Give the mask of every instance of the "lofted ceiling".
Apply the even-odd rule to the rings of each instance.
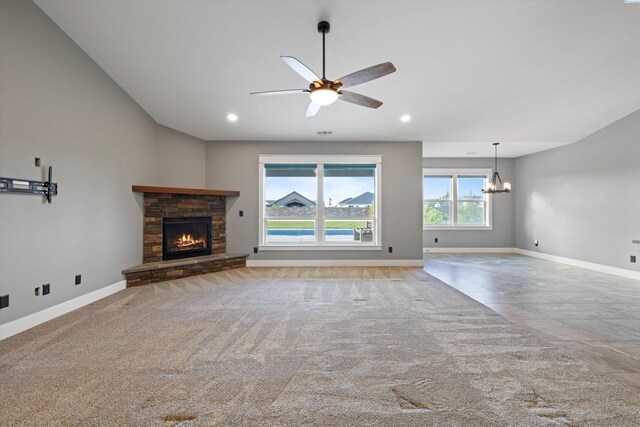
[[[592,1],[577,0],[505,1],[401,1],[209,0],[36,0],[37,4],[143,108],[159,123],[206,140],[290,140],[311,141],[334,140],[423,141],[425,157],[492,156],[492,141],[501,141],[500,156],[514,157],[576,141],[640,108],[640,54],[640,4],[626,4],[622,0]],[[327,78],[334,79],[368,66],[392,60],[398,72],[350,89],[385,102],[377,111],[340,101],[321,110],[315,118],[305,118],[308,95],[253,97],[248,92],[281,89],[306,88],[308,84],[281,61],[279,55],[293,55],[320,75],[322,70],[321,37],[315,27],[323,18],[332,24],[327,39]],[[239,115],[235,124],[226,119],[228,112]],[[399,121],[404,113],[413,116],[409,123]],[[318,131],[332,131],[331,135],[318,136]]]

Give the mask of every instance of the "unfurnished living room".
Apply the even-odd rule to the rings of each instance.
[[[640,225],[640,0],[0,0],[0,426],[640,426]]]

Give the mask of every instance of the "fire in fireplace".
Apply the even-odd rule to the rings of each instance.
[[[187,217],[185,218],[165,218],[163,222],[163,260],[175,259],[189,257],[207,255],[211,254],[211,217]]]

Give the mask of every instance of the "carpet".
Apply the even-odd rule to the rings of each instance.
[[[417,268],[245,268],[128,289],[0,342],[0,425],[87,425],[354,426],[448,426],[551,425],[610,426],[640,425],[640,393],[609,376],[595,372],[590,366],[502,317]]]

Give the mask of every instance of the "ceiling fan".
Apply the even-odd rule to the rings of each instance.
[[[301,76],[310,83],[309,89],[298,89],[256,92],[251,93],[251,95],[263,96],[268,95],[281,95],[309,93],[311,102],[306,112],[306,117],[314,117],[322,106],[330,105],[337,100],[341,100],[369,108],[379,108],[383,103],[378,100],[353,92],[342,90],[342,88],[355,86],[384,76],[397,70],[391,62],[386,62],[357,71],[335,80],[328,80],[325,75],[325,36],[329,33],[330,25],[328,21],[321,21],[318,25],[318,32],[322,33],[323,45],[323,74],[321,79],[315,73],[294,57],[288,56],[281,56],[282,60]]]

